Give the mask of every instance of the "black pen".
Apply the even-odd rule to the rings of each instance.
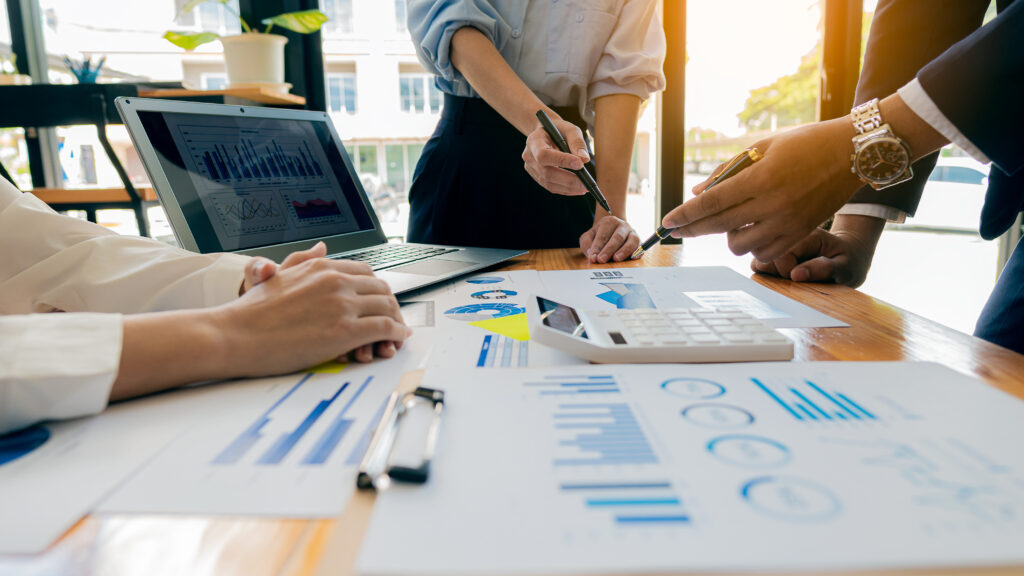
[[[745,150],[727,162],[719,174],[704,190],[704,193],[721,182],[737,174],[754,163],[762,159],[763,155],[755,146]],[[636,259],[640,257],[648,250],[663,239],[668,238],[674,228],[666,228],[660,225],[656,232],[640,245],[632,255],[630,259]]]
[[[590,172],[584,167],[578,170],[566,169],[569,171],[575,173],[586,188],[588,192],[599,205],[610,214],[611,210],[607,201]],[[536,116],[551,139],[562,152],[572,154],[572,153],[565,139],[543,109],[537,112]]]

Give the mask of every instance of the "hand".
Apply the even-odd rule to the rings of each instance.
[[[831,216],[862,184],[849,170],[854,131],[848,117],[796,128],[754,145],[765,155],[762,160],[703,194],[711,178],[694,188],[697,196],[668,213],[661,223],[670,228],[679,228],[671,233],[675,237],[690,237],[727,231],[729,248],[737,255],[750,252],[761,262],[769,262],[779,257]]]
[[[565,139],[573,153],[564,153],[560,151],[539,123],[535,129],[528,134],[526,146],[522,155],[525,170],[540,185],[552,193],[569,196],[577,196],[586,194],[587,190],[577,176],[565,169],[580,170],[590,159],[585,140],[579,127],[549,112],[553,122]]]
[[[335,273],[355,280],[365,288],[368,280],[372,291],[367,294],[383,294],[393,305],[394,310],[398,310],[397,302],[391,294],[389,288],[381,281],[373,277],[372,270],[366,264],[343,260],[323,260],[326,249],[322,242],[308,250],[291,254],[284,261],[280,267],[265,258],[263,262],[252,262],[247,266],[245,284],[252,286],[245,292],[250,292],[258,286],[289,270],[314,268],[329,273]],[[359,362],[368,362],[372,360],[375,352],[378,357],[391,358],[402,345],[403,337],[398,339],[377,341],[375,345],[364,343],[337,356],[338,361],[347,361],[350,357]],[[398,311],[397,316],[391,314],[392,319],[402,324],[402,316]]]
[[[786,253],[772,261],[766,263],[753,260],[751,266],[753,271],[777,276],[799,282],[833,282],[857,288],[864,282],[871,265],[875,248],[885,222],[881,219],[863,216],[839,215],[832,233],[819,228],[815,230]]]
[[[606,263],[612,260],[619,262],[628,260],[640,243],[638,235],[628,223],[612,215],[607,215],[596,220],[594,226],[580,237],[580,248],[591,263]]]

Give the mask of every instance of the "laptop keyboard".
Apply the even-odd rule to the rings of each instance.
[[[355,252],[331,257],[368,263],[375,270],[381,269],[457,251],[457,249],[442,248],[402,244],[386,244]]]

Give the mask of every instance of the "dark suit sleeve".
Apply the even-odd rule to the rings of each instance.
[[[855,98],[857,104],[892,94],[915,77],[919,70],[953,45],[980,27],[989,2],[985,0],[880,0],[877,6],[866,47],[864,63]],[[919,159],[913,166],[915,177],[908,182],[879,191],[864,186],[851,198],[850,203],[880,204],[896,208],[913,215],[919,203],[924,186],[936,162],[937,153]]]
[[[978,30],[931,62],[918,73],[918,78],[924,90],[940,111],[966,138],[986,155],[1002,172],[1012,176],[1024,166],[1024,1],[1016,1],[990,23]]]

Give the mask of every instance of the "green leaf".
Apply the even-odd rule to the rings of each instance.
[[[300,33],[307,34],[313,33],[319,30],[328,19],[326,15],[318,10],[308,10],[281,14],[261,21],[263,24],[280,26],[289,30]]]
[[[214,1],[223,4],[228,4],[229,0],[190,0],[184,4],[181,10],[181,13],[186,13],[190,12],[195,9],[199,5],[208,2]]]
[[[219,35],[211,32],[189,33],[181,33],[172,31],[168,31],[162,36],[173,44],[188,51],[190,51],[201,45],[218,39]]]

